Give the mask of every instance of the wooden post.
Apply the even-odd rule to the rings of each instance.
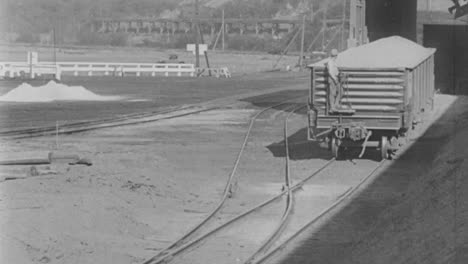
[[[30,78],[33,79],[35,78],[35,74],[33,69],[32,52],[28,52],[29,69]]]
[[[350,0],[350,12],[349,31],[349,36],[348,40],[347,45],[348,48],[356,46],[356,38],[357,40],[356,31],[357,27],[356,22],[357,16],[356,11],[357,13],[357,1],[355,0]]]
[[[299,61],[299,65],[300,69],[303,69],[303,61],[304,51],[305,27],[305,16],[304,14],[302,21],[302,30],[301,43],[300,56]]]
[[[222,30],[221,28],[217,35],[215,42],[212,48],[213,51],[216,49],[218,41],[221,35],[222,31]]]
[[[300,31],[298,30],[290,41],[288,45],[286,47],[282,52],[280,57],[277,60],[273,66],[273,69],[275,69],[278,64],[283,57],[287,52],[289,49],[289,48],[295,40],[298,35]]]
[[[195,31],[196,37],[195,49],[196,61],[195,65],[198,69],[200,65],[199,60],[199,30],[198,22],[199,24],[198,18],[199,20],[199,14],[198,9],[199,1],[197,0],[195,0],[195,11],[196,27]]]
[[[53,56],[54,64],[57,65],[56,50],[56,33],[55,26],[54,24],[53,31]]]
[[[343,7],[342,20],[341,31],[340,42],[341,50],[345,50],[346,48],[344,36],[345,34],[345,30],[346,12],[346,4],[347,0],[343,0]]]
[[[198,23],[197,24],[197,30],[200,37],[200,39],[202,44],[206,44],[205,43],[202,31]]]
[[[212,76],[211,73],[209,62],[208,56],[208,52],[206,51],[204,51],[205,58],[207,67],[208,68],[208,72],[210,77]]]
[[[225,47],[225,19],[224,8],[222,11],[222,23],[221,27],[222,33],[222,51],[224,51]]]
[[[325,5],[323,13],[322,30],[323,34],[322,43],[322,50],[324,49],[325,45],[326,38],[327,24],[327,15],[328,3],[325,3]]]

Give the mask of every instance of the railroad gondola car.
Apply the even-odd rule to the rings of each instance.
[[[434,57],[435,49],[423,47],[409,40],[396,36],[382,39],[357,47],[346,50],[338,55],[336,62],[340,72],[342,91],[340,103],[345,110],[331,113],[327,98],[329,91],[327,82],[326,59],[308,66],[311,72],[311,84],[308,105],[308,140],[316,140],[322,136],[327,140],[329,148],[335,157],[340,158],[344,149],[358,147],[362,149],[360,157],[366,148],[373,147],[380,151],[380,157],[387,160],[400,144],[401,138],[406,136],[416,124],[422,120],[421,115],[433,107],[434,89]]]

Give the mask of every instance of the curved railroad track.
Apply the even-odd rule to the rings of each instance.
[[[281,218],[274,230],[267,234],[267,238],[249,259],[253,260],[256,257],[262,254],[274,241],[276,236],[280,234],[282,229],[286,223],[292,209],[292,192],[299,190],[305,183],[334,163],[335,159],[330,160],[312,174],[294,185],[291,185],[291,179],[289,171],[289,157],[288,134],[288,120],[296,111],[305,107],[305,105],[292,109],[286,116],[283,128],[284,132],[285,146],[286,155],[285,156],[285,166],[286,170],[285,177],[284,190],[278,194],[229,219],[223,223],[189,241],[189,238],[216,214],[222,207],[228,198],[230,187],[233,183],[232,177],[235,173],[239,164],[239,160],[242,155],[246,145],[254,123],[260,115],[273,108],[286,103],[291,100],[264,109],[256,114],[251,120],[240,151],[236,160],[234,168],[227,185],[225,189],[225,194],[216,208],[204,219],[196,226],[188,232],[181,238],[172,243],[168,248],[160,253],[144,262],[144,264],[151,264],[168,263],[172,261],[175,257],[184,253],[233,224],[238,222],[253,214],[281,200],[286,194],[287,198],[286,200],[287,204]]]
[[[383,162],[357,185],[344,194],[326,210],[313,219],[290,237],[284,238],[283,232],[293,214],[295,192],[301,189],[303,185],[334,163],[335,159],[330,160],[309,176],[292,185],[290,169],[289,148],[288,121],[293,114],[307,105],[291,108],[291,102],[303,97],[294,97],[267,107],[259,111],[251,118],[241,146],[225,186],[222,197],[215,208],[199,223],[155,256],[147,260],[144,264],[166,263],[171,261],[174,257],[183,253],[235,223],[279,201],[284,197],[286,202],[280,219],[274,229],[267,234],[264,241],[244,263],[263,263],[280,251],[283,247],[297,236],[306,228],[311,225],[347,198],[371,175],[380,167]],[[282,108],[287,114],[284,120],[283,130],[285,153],[285,167],[284,186],[282,191],[276,195],[260,203],[212,228],[208,229],[206,224],[215,217],[235,191],[236,174],[242,156],[246,147],[255,123],[261,115],[276,108]],[[81,121],[62,125],[59,130],[54,126],[49,126],[27,129],[23,129],[0,132],[0,138],[7,139],[27,138],[59,134],[70,134],[104,128],[133,125],[184,116],[212,110],[217,107],[198,108],[191,106],[175,108],[127,115],[110,118],[95,120]],[[203,228],[205,232],[201,234]]]
[[[283,191],[271,198],[264,201],[237,215],[197,237],[193,235],[220,210],[231,194],[231,190],[234,180],[234,176],[246,145],[254,123],[261,114],[275,107],[285,104],[284,102],[277,105],[266,108],[257,113],[251,120],[240,151],[238,155],[232,172],[231,173],[222,198],[217,207],[204,219],[196,226],[157,255],[144,262],[146,264],[169,263],[176,257],[193,248],[234,224],[278,201],[286,195],[286,203],[282,215],[275,228],[269,233],[264,241],[244,263],[264,263],[277,253],[309,226],[316,222],[348,198],[382,166],[385,161],[380,162],[368,175],[364,177],[355,185],[342,194],[338,196],[337,200],[319,214],[314,217],[303,226],[295,230],[289,230],[286,233],[293,235],[286,236],[283,231],[287,228],[288,222],[293,215],[294,201],[294,194],[313,178],[336,162],[334,158],[328,161],[311,175],[301,180],[295,184],[292,184],[290,169],[289,148],[288,120],[296,111],[305,107],[304,105],[293,109],[288,113],[284,121],[284,128],[285,162],[285,179]]]
[[[307,105],[291,108],[289,104],[300,97],[289,99],[267,107],[259,111],[251,118],[241,146],[228,179],[221,198],[216,207],[199,223],[155,256],[147,260],[143,264],[168,263],[176,256],[192,248],[233,224],[279,201],[285,196],[285,205],[280,219],[275,227],[269,233],[261,244],[243,263],[264,263],[280,251],[303,231],[345,200],[370,177],[384,162],[380,163],[372,172],[343,194],[331,205],[300,228],[294,231],[288,230],[289,236],[284,235],[284,230],[288,228],[288,221],[294,216],[293,209],[295,205],[295,193],[303,187],[310,180],[334,163],[335,159],[330,160],[312,174],[293,185],[290,171],[288,121],[293,114]],[[288,112],[284,120],[283,130],[285,153],[285,166],[284,187],[280,193],[233,217],[202,234],[200,232],[205,226],[222,208],[235,191],[236,173],[253,128],[255,123],[260,116],[270,110],[286,106],[283,111]],[[139,113],[97,120],[81,121],[62,125],[58,131],[56,126],[48,126],[35,128],[6,131],[0,131],[0,138],[12,139],[60,134],[70,134],[98,129],[129,125],[133,125],[184,116],[211,110],[217,107],[198,108],[191,106],[181,107],[143,113]]]
[[[316,223],[333,210],[349,198],[360,187],[371,177],[375,174],[375,172],[385,164],[387,160],[382,160],[371,172],[364,177],[354,186],[350,188],[344,193],[337,198],[333,203],[311,219],[307,221],[302,226],[291,231],[292,234],[288,236],[284,236],[281,241],[278,241],[276,245],[262,255],[257,258],[249,263],[253,264],[257,264],[266,263],[270,261],[274,261],[275,255],[279,253],[286,248],[286,246],[290,243],[295,239],[307,229]]]
[[[281,233],[287,222],[291,214],[294,202],[293,197],[293,190],[291,189],[292,183],[290,168],[289,140],[288,125],[289,118],[297,111],[301,109],[307,107],[304,105],[294,109],[287,115],[284,121],[283,133],[285,148],[285,187],[287,192],[286,195],[286,204],[285,209],[280,221],[277,226],[274,230],[255,252],[249,257],[245,263],[250,263],[268,249],[275,240]]]
[[[241,158],[245,150],[253,128],[255,123],[260,116],[268,111],[285,105],[287,106],[292,101],[303,97],[298,97],[296,98],[292,98],[267,107],[259,111],[251,118],[242,143],[229,176],[221,198],[216,207],[208,213],[208,215],[183,235],[172,243],[158,254],[144,262],[144,264],[157,263],[161,263],[165,262],[173,256],[180,253],[190,246],[194,245],[193,241],[198,241],[205,236],[203,236],[190,242],[186,242],[192,237],[217,214],[224,205],[228,198],[232,196],[234,191],[235,179],[236,173],[240,163]]]

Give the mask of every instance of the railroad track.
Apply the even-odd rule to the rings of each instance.
[[[201,107],[187,106],[185,107],[180,107],[164,110],[124,115],[115,117],[95,120],[90,120],[74,122],[60,125],[60,127],[54,126],[47,126],[24,129],[20,129],[5,131],[0,131],[0,139],[15,139],[36,137],[60,134],[70,134],[106,128],[133,125],[173,118],[199,113],[215,109],[216,107]]]
[[[301,188],[304,184],[335,162],[334,158],[327,162],[313,174],[293,185],[291,180],[290,169],[288,133],[288,119],[297,111],[305,107],[305,104],[298,107],[291,107],[291,102],[301,97],[289,99],[262,109],[251,118],[250,123],[228,179],[222,197],[215,208],[199,223],[157,255],[144,262],[144,264],[165,263],[229,226],[279,201],[286,196],[286,203],[280,220],[274,229],[266,238],[259,248],[249,257],[245,263],[254,263],[265,260],[283,247],[277,243],[278,239],[291,216],[294,205],[294,193]],[[260,116],[268,111],[287,106],[282,110],[288,113],[284,120],[283,130],[285,150],[285,167],[284,190],[273,197],[258,204],[219,225],[200,234],[204,227],[206,230],[207,223],[215,217],[235,191],[236,179],[236,173],[253,128],[255,123]],[[189,115],[214,109],[217,107],[205,108],[196,108],[191,106],[165,110],[133,114],[111,118],[78,122],[62,125],[59,130],[54,126],[0,132],[0,138],[7,138],[11,139],[61,134],[69,134],[105,128],[138,124]],[[274,250],[268,250],[274,246]]]
[[[335,202],[300,227],[283,232],[288,227],[288,223],[293,216],[294,200],[296,192],[302,189],[305,184],[335,163],[335,158],[326,162],[312,174],[294,184],[292,182],[290,167],[288,133],[288,120],[296,111],[306,106],[297,107],[288,112],[283,125],[284,132],[285,158],[285,173],[283,190],[276,195],[231,218],[215,227],[199,235],[204,227],[223,207],[228,199],[232,194],[232,190],[235,180],[235,176],[238,166],[254,124],[260,115],[276,107],[286,104],[289,100],[279,104],[265,108],[252,117],[241,147],[226,185],[222,198],[216,207],[198,224],[158,254],[144,262],[144,264],[168,263],[192,249],[195,251],[197,246],[213,238],[217,234],[233,225],[242,221],[245,223],[247,218],[276,203],[286,197],[285,204],[280,219],[275,227],[266,235],[263,243],[256,249],[250,255],[243,263],[264,263],[277,253],[308,227],[320,219],[348,198],[370,177],[384,164],[384,161],[380,162],[368,175],[362,178],[357,184],[338,196]]]
[[[330,205],[324,209],[318,214],[312,218],[308,220],[302,225],[298,228],[293,229],[295,230],[290,230],[289,235],[285,235],[277,241],[275,245],[273,245],[271,249],[258,256],[259,257],[247,263],[258,264],[270,262],[274,259],[275,255],[279,253],[286,248],[288,244],[289,244],[300,235],[307,229],[319,221],[325,216],[348,199],[354,193],[371,177],[375,174],[375,172],[385,164],[386,160],[382,160],[373,170],[359,181],[359,183],[349,189],[337,197],[337,199]],[[284,231],[284,233],[289,233],[285,231]]]
[[[136,113],[123,115],[107,118],[92,120],[87,120],[74,122],[52,126],[45,126],[21,129],[16,129],[0,131],[0,139],[16,139],[37,137],[55,135],[70,134],[106,128],[134,125],[151,122],[180,117],[195,114],[212,110],[219,108],[218,106],[207,106],[187,105],[189,106],[173,107],[166,109],[140,113]]]
[[[228,199],[232,196],[235,191],[236,179],[236,175],[240,162],[242,156],[245,150],[255,123],[259,118],[263,114],[278,107],[287,106],[292,101],[302,97],[292,98],[267,107],[259,111],[251,118],[242,143],[230,173],[221,198],[217,205],[208,215],[192,228],[178,239],[176,240],[158,254],[144,262],[144,264],[157,263],[163,263],[176,254],[180,253],[195,243],[194,241],[201,241],[196,239],[189,242],[189,239],[194,237],[196,233],[200,231],[209,221],[214,219],[215,215],[222,209]]]

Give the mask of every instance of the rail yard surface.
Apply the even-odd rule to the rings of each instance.
[[[95,130],[74,134],[25,139],[3,139],[1,145],[2,156],[8,159],[46,157],[49,151],[78,154],[92,160],[93,166],[84,166],[55,163],[51,165],[4,167],[0,187],[2,257],[9,263],[142,263],[155,257],[174,263],[244,263],[253,257],[252,261],[262,261],[267,252],[273,252],[265,262],[304,263],[304,259],[330,259],[339,264],[350,256],[358,262],[371,263],[381,259],[382,248],[390,249],[399,243],[398,236],[413,231],[412,239],[418,239],[428,228],[414,224],[422,218],[424,223],[440,226],[421,248],[399,256],[397,263],[405,263],[411,259],[439,255],[443,258],[461,257],[464,251],[461,243],[467,238],[453,236],[443,230],[464,229],[461,220],[465,211],[466,182],[462,175],[466,168],[465,140],[468,99],[441,95],[436,97],[435,111],[425,119],[426,132],[419,138],[415,137],[397,156],[396,160],[388,162],[374,172],[380,163],[371,151],[361,160],[344,159],[334,162],[306,182],[294,194],[294,206],[280,235],[258,256],[255,252],[275,230],[286,211],[286,196],[230,225],[209,238],[179,254],[160,255],[175,241],[206,217],[219,203],[249,124],[252,128],[235,175],[236,180],[230,196],[215,217],[194,236],[199,237],[223,223],[284,191],[287,184],[284,177],[285,141],[283,124],[288,116],[287,136],[289,155],[290,184],[294,185],[305,179],[329,162],[331,154],[314,143],[305,141],[307,116],[301,106],[306,103],[307,90],[297,88],[308,86],[306,77],[300,83],[275,85],[257,91],[253,80],[244,87],[243,95],[227,93],[218,97],[209,95],[195,106],[206,107],[206,111],[172,117],[153,122]],[[304,226],[305,230],[282,250],[273,251]],[[341,203],[315,222],[309,223],[337,202]],[[447,245],[435,251],[436,239]],[[251,118],[268,107],[273,107],[258,116],[253,124]],[[384,256],[395,261],[394,250]],[[22,179],[11,180],[12,176],[29,176]],[[442,215],[435,208],[445,208]],[[366,218],[358,210],[366,210]],[[414,214],[400,213],[416,210]],[[396,235],[391,240],[386,234]],[[316,249],[310,252],[308,245]],[[438,140],[443,137],[451,140]]]
[[[468,0],[153,0],[13,0],[0,4],[0,77],[0,264],[375,264],[468,264],[468,67]]]

